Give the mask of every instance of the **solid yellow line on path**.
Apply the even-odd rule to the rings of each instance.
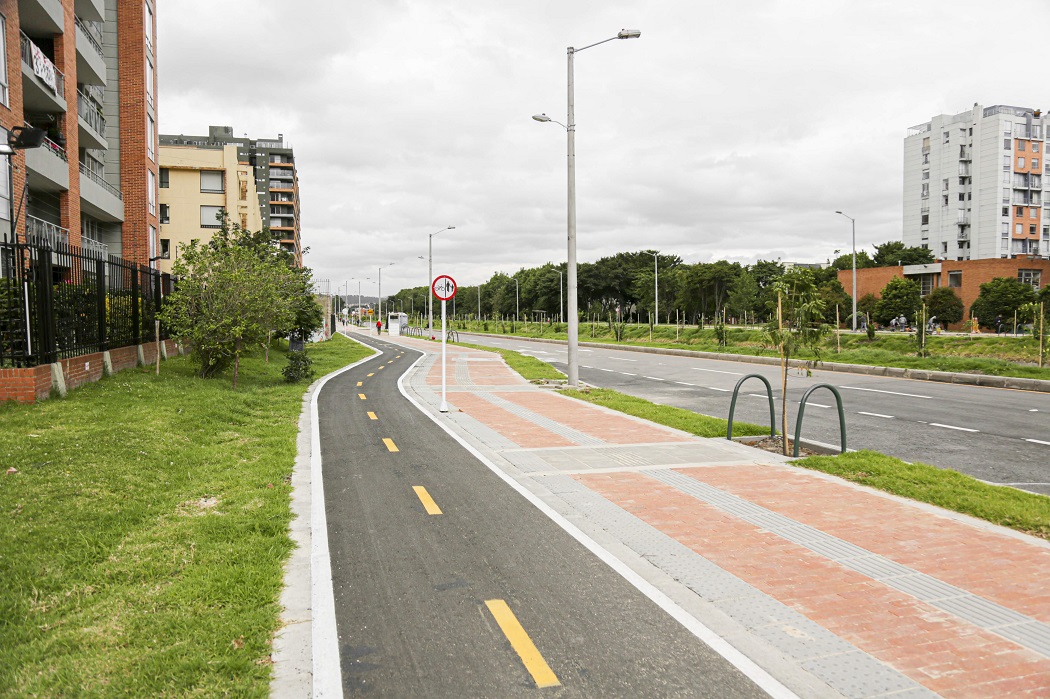
[[[425,488],[421,486],[413,486],[413,489],[423,505],[426,511],[430,515],[438,515],[443,514],[441,510]]]
[[[388,438],[383,438],[383,441],[387,448],[391,452],[398,452],[399,450],[394,443],[392,439]]]
[[[362,393],[359,393],[358,395],[360,400],[366,400],[366,395]]]
[[[371,373],[367,374],[368,377],[370,377],[374,376],[374,373]]]
[[[549,667],[530,638],[504,600],[494,599],[485,602],[490,612],[533,678],[538,688],[560,686],[560,681]]]
[[[369,419],[374,420],[378,420],[378,419],[375,413],[371,411],[367,412]]]

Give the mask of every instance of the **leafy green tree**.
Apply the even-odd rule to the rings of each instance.
[[[793,268],[771,284],[775,299],[772,320],[768,323],[765,332],[772,345],[777,348],[781,359],[782,416],[783,453],[788,456],[787,384],[789,359],[801,349],[808,348],[815,352],[819,361],[819,345],[830,329],[823,321],[825,309],[811,271],[804,268]]]
[[[755,313],[759,289],[754,277],[749,271],[743,269],[734,281],[731,287],[727,301],[729,312],[736,317],[740,318]]]
[[[951,287],[937,287],[924,300],[928,308],[929,317],[937,316],[937,321],[945,325],[957,323],[963,319],[964,305],[961,299]]]
[[[853,265],[853,257],[852,252],[837,256],[830,266],[837,271],[848,270],[852,271]],[[856,263],[857,269],[868,268],[876,266],[875,262],[865,250],[859,250],[856,255]]]
[[[970,318],[976,318],[981,326],[987,328],[994,328],[997,316],[1004,323],[1013,321],[1013,313],[1026,304],[1036,301],[1036,294],[1032,287],[1014,277],[998,277],[988,282],[980,285],[979,295],[970,308]]]
[[[913,321],[916,309],[921,306],[921,289],[918,282],[900,277],[893,277],[883,289],[874,316],[877,322],[886,325],[892,319],[903,315]]]
[[[852,312],[852,299],[845,291],[839,280],[836,279],[819,284],[818,293],[824,307],[824,314],[823,319],[826,324],[836,324],[836,306],[838,311],[838,321],[844,324],[849,324],[849,318]]]
[[[935,258],[932,251],[919,247],[906,247],[902,241],[890,241],[881,245],[875,245],[876,254],[873,259],[875,266],[881,267],[888,266],[928,264],[935,262]]]
[[[877,296],[871,293],[862,295],[857,303],[858,314],[866,316],[868,318],[874,318],[879,300]]]

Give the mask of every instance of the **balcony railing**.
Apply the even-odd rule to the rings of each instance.
[[[80,17],[75,16],[75,23],[83,32],[88,41],[100,57],[104,59],[105,57],[101,45],[93,34],[92,30],[88,27],[86,23],[82,21]]]
[[[967,146],[960,146],[960,151],[959,156],[960,160],[967,161],[972,160],[971,153],[971,149]]]
[[[64,74],[56,68],[54,64],[25,34],[21,32],[21,60],[28,67],[46,84],[54,91],[56,95],[64,100]],[[33,48],[35,47],[38,59],[35,63]],[[49,78],[53,78],[54,84],[52,86]]]
[[[50,151],[62,159],[68,162],[68,157],[64,148],[46,137],[43,140],[42,146]]]
[[[88,169],[82,161],[79,165],[81,173],[89,178],[117,198],[122,200],[122,195],[121,191],[110,184],[99,174]]]
[[[100,105],[104,103],[104,90],[101,86],[90,84],[83,84],[84,90],[87,94],[95,103]]]
[[[78,113],[88,124],[94,131],[105,138],[106,133],[106,122],[105,118],[102,114],[94,105],[89,96],[82,91],[78,91],[79,98],[78,103]]]
[[[42,244],[46,244],[53,248],[60,246],[58,245],[68,246],[69,242],[69,230],[57,225],[31,216],[26,216],[26,234],[27,238],[31,243]]]
[[[104,257],[108,255],[108,245],[92,239],[84,237],[82,237],[80,246],[83,251],[97,254]]]
[[[292,181],[271,180],[270,185],[270,190],[288,190],[293,189],[293,185]]]

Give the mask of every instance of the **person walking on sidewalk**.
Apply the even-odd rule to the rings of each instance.
[[[377,319],[376,325],[377,335],[381,335],[382,329],[382,322],[380,318],[378,321]]]

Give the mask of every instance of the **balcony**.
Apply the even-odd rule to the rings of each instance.
[[[294,183],[291,181],[275,180],[271,180],[269,188],[272,191],[278,190],[279,191],[292,191],[294,188]]]
[[[82,251],[92,256],[96,256],[105,258],[109,256],[108,245],[92,239],[82,237],[80,246]]]
[[[101,175],[90,170],[81,161],[80,166],[80,186],[81,210],[101,221],[108,222],[122,222],[124,218],[124,204],[121,191],[108,183]]]
[[[18,3],[19,25],[23,31],[27,31],[35,35],[46,36],[56,34],[62,34],[64,30],[64,13],[61,0],[20,0]]]
[[[69,230],[57,225],[31,216],[26,216],[26,236],[28,242],[40,245],[49,245],[52,249],[69,245]]]
[[[106,139],[106,120],[93,101],[84,92],[78,91],[78,102],[77,106],[78,114],[79,138],[80,146],[100,150],[108,150],[108,143]]]
[[[64,88],[64,75],[56,68],[54,64],[23,32],[21,36],[21,54],[23,93],[23,107],[25,112],[56,113],[67,111]]]
[[[967,229],[958,233],[958,241],[968,241],[970,238],[970,233]]]
[[[959,160],[964,161],[968,161],[972,160],[971,149],[969,146],[960,146]]]
[[[52,141],[45,138],[41,147],[26,150],[26,166],[29,186],[31,190],[45,191],[55,193],[69,190],[69,167],[67,155],[64,149]]]
[[[107,70],[103,50],[94,32],[81,18],[75,16],[77,74],[78,80],[83,83],[105,85]]]
[[[74,10],[75,14],[87,20],[91,21],[100,22],[104,21],[104,4],[103,0],[74,0]]]

